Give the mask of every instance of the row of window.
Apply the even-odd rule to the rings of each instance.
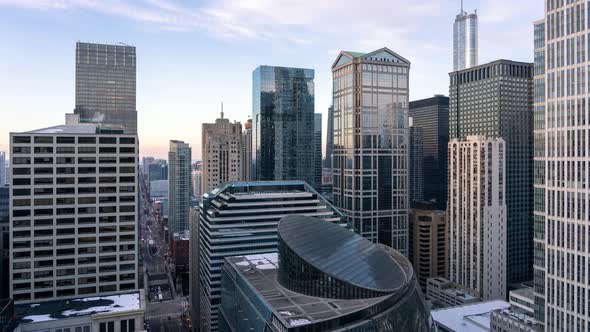
[[[32,188],[17,188],[13,189],[13,196],[30,196],[31,194],[37,196],[50,195],[54,195],[54,191],[56,195],[65,195],[76,194],[76,190],[79,195],[88,194],[97,194],[97,189],[94,185],[93,187],[79,187],[75,188],[71,187],[59,188],[50,188],[39,188],[39,187],[31,189]],[[117,193],[117,187],[98,187],[98,192],[98,193],[102,194],[107,193]],[[135,186],[119,186],[118,193],[135,193]]]
[[[55,144],[96,144],[96,136],[56,136],[58,137],[50,136],[33,136],[33,140],[31,136],[13,136],[12,143],[19,144],[30,144],[32,141],[36,144],[53,144],[55,139]],[[107,137],[102,136],[98,140],[99,144],[117,144],[117,140],[121,144],[135,144],[135,137],[117,137]]]
[[[14,293],[13,296],[15,301],[28,301],[32,299],[32,295],[34,295],[33,299],[48,299],[58,297],[62,297],[80,295],[89,295],[97,293],[97,286],[89,286],[91,287],[86,287],[56,290],[55,292],[52,290],[36,292],[32,293],[29,291],[22,293]],[[135,283],[123,283],[118,285],[107,285],[99,287],[99,292],[102,293],[109,292],[113,292],[117,291],[117,286],[119,286],[119,291],[125,291],[137,289]]]

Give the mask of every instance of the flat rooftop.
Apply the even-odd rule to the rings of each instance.
[[[492,311],[497,310],[507,309],[511,306],[508,302],[501,300],[493,300],[491,301],[481,302],[465,305],[435,310],[431,312],[433,318],[438,325],[442,326],[451,331],[460,332],[485,332],[490,331],[490,317]]]
[[[278,265],[278,253],[273,253],[230,257],[226,259],[255,290],[272,309],[274,313],[286,327],[292,327],[310,324],[344,315],[373,305],[383,300],[389,296],[356,300],[342,300],[314,297],[293,292],[281,286],[277,281]]]
[[[21,323],[42,322],[96,314],[122,312],[141,309],[140,296],[139,291],[134,293],[122,294],[107,296],[81,298],[66,300],[45,302],[33,304],[23,304],[15,306],[15,313]]]
[[[28,134],[96,134],[97,124],[89,123],[85,123],[83,124],[79,124],[61,125],[45,128],[24,132]]]

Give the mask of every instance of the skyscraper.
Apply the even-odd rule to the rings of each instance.
[[[409,145],[408,130],[408,99],[409,61],[387,48],[383,48],[369,53],[362,53],[342,51],[332,65],[333,81],[334,139],[332,168],[333,174],[333,192],[335,205],[345,212],[354,230],[372,241],[387,245],[407,255],[408,249],[409,185],[408,172]]]
[[[222,110],[220,118],[216,119],[215,123],[203,123],[202,126],[202,193],[209,192],[226,182],[242,181],[244,176],[244,143],[241,122],[235,122],[231,123],[224,115]]]
[[[456,71],[472,67],[478,65],[479,44],[478,39],[478,20],[477,11],[471,14],[469,14],[463,10],[463,1],[461,1],[461,12],[456,16],[453,28],[453,70]]]
[[[113,45],[76,42],[76,51],[75,106],[74,113],[79,115],[80,123],[98,123],[123,126],[128,134],[137,134],[136,85],[136,51],[135,47],[121,44]]]
[[[409,142],[409,189],[410,203],[416,201],[423,201],[424,197],[424,184],[423,159],[424,154],[423,139],[423,131],[421,127],[417,127],[412,124],[411,117],[410,119]]]
[[[533,247],[533,222],[532,218],[533,204],[533,156],[532,129],[533,107],[533,64],[506,60],[499,60],[467,69],[450,73],[450,138],[464,139],[470,135],[480,135],[489,138],[503,138],[506,144],[507,245],[508,283],[520,282],[532,279]]]
[[[124,134],[122,129],[112,129],[94,124],[79,124],[58,126],[21,133],[11,133],[11,172],[13,176],[10,196],[11,268],[10,280],[12,296],[16,303],[34,303],[80,297],[119,293],[138,289],[138,222],[137,179],[138,143],[135,135]]]
[[[6,155],[4,151],[0,151],[0,187],[7,183],[6,164]]]
[[[10,284],[9,286],[10,274],[10,228],[9,217],[10,213],[9,204],[9,185],[0,185],[0,297],[5,299],[10,297]]]
[[[244,125],[243,136],[243,142],[242,146],[243,152],[243,172],[242,181],[248,181],[252,180],[252,119],[248,119]]]
[[[326,139],[326,153],[325,157],[324,168],[331,169],[332,167],[332,156],[333,152],[334,134],[334,127],[333,106],[330,106],[328,110],[327,126]]]
[[[506,298],[506,215],[506,143],[501,139],[488,139],[482,136],[468,136],[466,140],[453,139],[449,144],[449,197],[448,204],[449,240],[449,279],[467,289],[482,300],[501,299]]]
[[[277,224],[284,216],[293,214],[311,216],[330,222],[345,226],[344,216],[310,186],[302,181],[265,181],[261,182],[241,182],[229,183],[205,195],[201,206],[199,224],[192,223],[193,229],[199,227],[199,252],[191,252],[191,256],[199,256],[200,302],[200,320],[193,322],[200,325],[200,332],[217,331],[221,288],[221,268],[225,257],[277,252]]]
[[[169,211],[168,218],[170,230],[170,235],[188,230],[189,215],[189,211],[191,200],[191,150],[190,146],[182,141],[172,140],[170,142],[168,157],[168,180],[169,188],[168,192],[169,206]]]
[[[321,172],[321,168],[316,170],[314,163],[314,71],[310,69],[293,68],[266,66],[260,66],[253,73],[253,125],[252,170],[256,181],[283,180],[302,180],[307,182],[315,188],[319,188],[320,184],[316,183],[316,172]]]
[[[590,31],[587,18],[590,7],[586,1],[548,1],[544,2],[545,16],[543,21],[536,22],[534,32],[535,62],[535,270],[535,313],[545,325],[545,331],[567,331],[588,330],[590,326],[589,290],[590,262],[588,235],[590,219],[589,174],[590,162],[588,126],[590,122],[588,107],[590,92],[588,88],[587,72],[590,62],[587,37]]]
[[[314,170],[317,170],[314,173],[315,179],[313,183],[316,184],[318,189],[321,187],[322,181],[322,167],[323,163],[322,154],[322,113],[314,113],[314,143],[313,147],[314,151]]]
[[[410,102],[409,113],[413,120],[413,126],[422,128],[423,136],[423,162],[424,186],[424,199],[428,201],[436,201],[437,209],[446,210],[447,194],[447,161],[449,134],[449,98],[441,95],[435,95],[434,97]]]

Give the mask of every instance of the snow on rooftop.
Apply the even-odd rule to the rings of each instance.
[[[303,318],[298,318],[300,319],[296,319],[288,320],[288,323],[292,326],[298,326],[307,324],[311,323],[311,321],[307,319]]]
[[[56,320],[56,319],[51,317],[50,314],[46,314],[44,315],[32,315],[24,317],[23,320],[30,320],[33,322],[40,322]]]
[[[64,316],[77,316],[89,314],[110,312],[120,312],[125,311],[136,310],[140,308],[139,301],[139,293],[134,293],[130,294],[125,294],[101,297],[84,298],[76,300],[72,300],[72,302],[80,301],[85,302],[103,300],[109,300],[113,302],[112,304],[105,306],[101,306],[91,307],[86,309],[80,310],[67,310],[61,313]]]
[[[459,332],[482,332],[490,330],[490,312],[497,309],[506,309],[511,306],[508,302],[501,300],[490,300],[492,301],[481,302],[465,305],[435,310],[432,311],[432,316],[436,323],[452,331]]]

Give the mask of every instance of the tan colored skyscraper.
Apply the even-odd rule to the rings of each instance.
[[[216,119],[215,123],[202,123],[202,193],[207,193],[226,182],[238,181],[242,181],[244,176],[244,155],[242,127],[240,122],[231,122],[225,118],[222,110],[220,118]]]

